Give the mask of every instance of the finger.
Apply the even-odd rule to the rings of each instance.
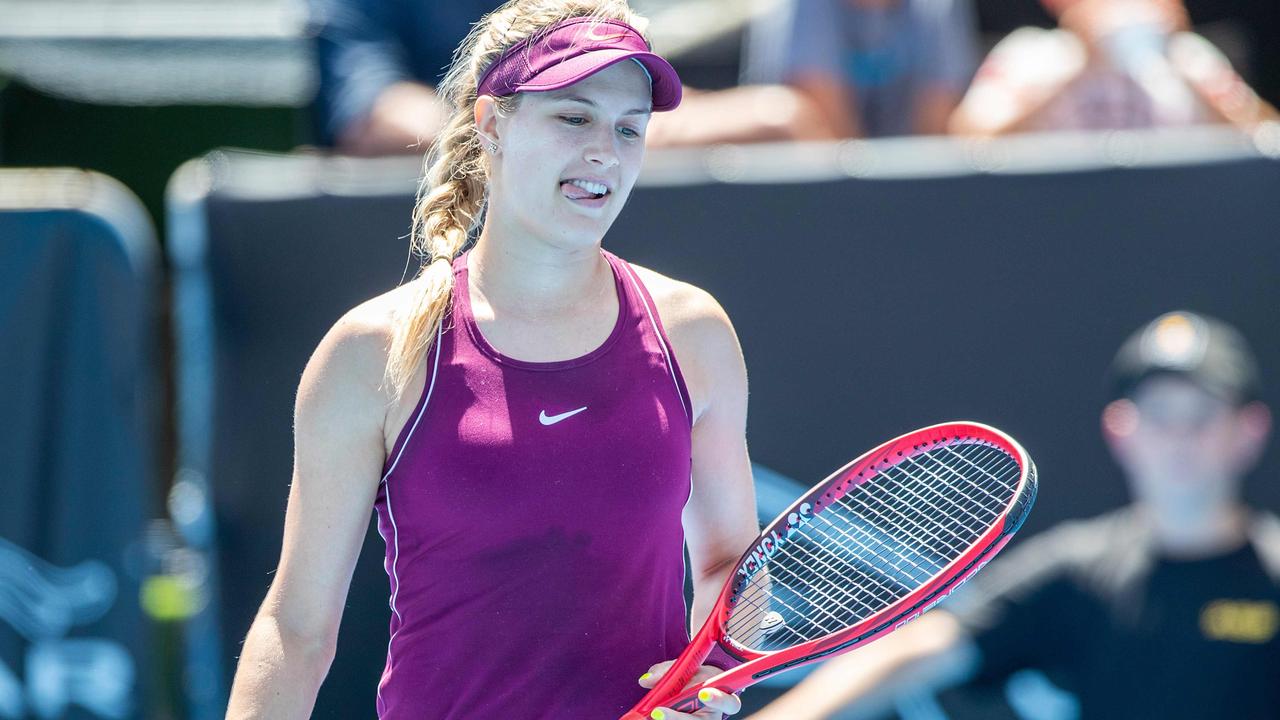
[[[736,695],[722,692],[713,688],[705,688],[699,692],[698,698],[703,707],[695,713],[691,714],[682,713],[666,707],[658,707],[649,716],[655,720],[720,720],[725,717],[735,714],[741,710],[741,701]]]
[[[714,677],[723,673],[725,671],[715,666],[702,665],[694,675],[686,687],[689,687],[701,684]]]
[[[666,707],[660,707],[653,710],[649,716],[654,720],[721,720],[722,715],[716,711],[701,710],[694,714],[681,713]]]
[[[640,676],[638,681],[641,686],[647,688],[652,688],[661,678],[675,661],[666,661],[652,665],[647,672]]]
[[[737,695],[723,692],[714,688],[703,688],[698,695],[699,701],[708,709],[726,715],[733,715],[741,710],[741,700]]]

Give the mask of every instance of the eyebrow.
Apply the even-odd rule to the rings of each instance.
[[[553,100],[562,101],[567,101],[580,103],[597,109],[599,104],[585,97],[559,92],[554,92],[549,94]],[[623,113],[625,115],[652,114],[652,108],[634,108]]]

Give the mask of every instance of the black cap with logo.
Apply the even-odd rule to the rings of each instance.
[[[1110,370],[1110,384],[1113,398],[1129,396],[1142,381],[1154,375],[1172,374],[1186,377],[1207,390],[1231,402],[1242,405],[1259,397],[1259,374],[1255,358],[1245,339],[1236,329],[1217,319],[1186,311],[1175,311],[1160,316],[1130,336],[1116,355]]]

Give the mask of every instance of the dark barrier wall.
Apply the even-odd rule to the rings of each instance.
[[[1167,141],[1131,137],[975,146],[897,143],[713,152],[651,159],[648,185],[638,188],[605,243],[622,256],[710,289],[735,321],[751,376],[750,445],[754,459],[808,484],[879,440],[927,423],[967,417],[1002,426],[1025,442],[1044,475],[1041,496],[1026,530],[1104,510],[1126,500],[1125,489],[1100,440],[1098,415],[1105,398],[1101,374],[1126,334],[1160,312],[1183,306],[1220,316],[1240,326],[1255,344],[1269,381],[1266,398],[1279,408],[1280,341],[1273,318],[1280,303],[1280,163],[1226,141],[1219,147],[1198,136]],[[210,271],[215,364],[208,478],[217,504],[225,671],[228,675],[277,559],[290,469],[292,399],[304,361],[327,327],[357,300],[387,289],[402,277],[415,166],[220,154],[183,170],[211,186],[194,218],[207,222],[202,262]],[[381,541],[372,531],[353,581],[336,660],[317,707],[316,717],[368,716],[385,656],[388,609]],[[1280,510],[1277,455],[1270,451],[1248,492],[1258,503]]]
[[[1088,170],[1061,174],[963,176],[902,181],[849,180],[812,184],[719,184],[691,187],[650,187],[637,192],[605,242],[622,256],[701,286],[716,295],[736,325],[748,365],[751,385],[749,437],[753,459],[797,478],[819,480],[851,453],[901,431],[943,419],[974,418],[1005,428],[1023,440],[1045,475],[1040,500],[1026,527],[1033,531],[1065,517],[1084,516],[1125,500],[1126,491],[1100,440],[1099,413],[1107,398],[1102,374],[1125,336],[1162,312],[1183,307],[1219,316],[1240,327],[1261,357],[1268,403],[1280,410],[1280,161],[1253,159],[1190,166]],[[1280,465],[1272,449],[1249,489],[1249,496],[1280,512]]]
[[[292,410],[297,384],[309,355],[330,325],[348,308],[399,283],[405,265],[413,183],[398,172],[395,193],[376,187],[385,170],[380,162],[358,163],[354,186],[347,182],[348,165],[297,157],[287,158],[217,153],[183,168],[171,186],[169,247],[175,272],[177,334],[181,345],[178,404],[181,474],[208,486],[215,522],[210,550],[218,571],[216,604],[193,626],[191,666],[196,672],[218,671],[217,678],[189,688],[195,720],[223,718],[225,698],[244,637],[268,588],[281,546],[284,511],[292,465]],[[385,659],[388,634],[388,581],[382,567],[383,542],[372,525],[354,575],[340,634],[338,653],[316,703],[315,718],[373,717],[375,690]]]
[[[156,480],[153,446],[159,414],[152,381],[158,375],[152,346],[157,252],[151,228],[138,201],[114,181],[99,175],[70,170],[30,171],[0,170],[0,718],[144,718],[147,714],[148,632],[139,603],[140,574],[147,572],[142,542]]]

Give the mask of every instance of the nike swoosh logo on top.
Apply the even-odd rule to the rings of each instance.
[[[539,420],[542,425],[546,426],[550,426],[579,413],[586,410],[588,406],[586,406],[552,416],[548,416],[544,410],[540,413]]]
[[[605,35],[600,34],[600,30],[601,24],[593,23],[589,26],[586,35],[587,39],[597,41],[608,41],[628,36],[626,32],[617,32]]]

